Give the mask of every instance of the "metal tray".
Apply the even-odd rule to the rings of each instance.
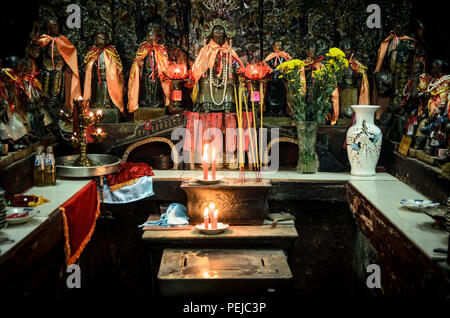
[[[114,173],[118,170],[121,159],[117,157],[111,155],[103,154],[88,154],[88,156],[93,162],[100,163],[94,166],[88,167],[81,167],[73,166],[66,164],[69,162],[73,162],[77,159],[79,155],[75,155],[60,157],[55,158],[56,164],[56,172],[57,176],[66,177],[83,178],[100,176]]]

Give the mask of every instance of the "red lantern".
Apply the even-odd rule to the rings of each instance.
[[[260,80],[267,76],[271,71],[270,67],[269,67],[264,63],[256,63],[252,64],[247,64],[247,66],[246,67],[242,69],[242,72],[245,77],[250,80]]]

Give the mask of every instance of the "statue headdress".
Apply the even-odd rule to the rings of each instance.
[[[221,26],[224,28],[226,36],[230,38],[234,37],[236,32],[235,31],[233,27],[225,20],[220,18],[215,18],[215,19],[205,24],[202,34],[205,37],[209,37],[211,34],[215,26]]]
[[[215,26],[222,26],[224,29],[227,37],[231,38],[235,36],[235,31],[230,22],[231,14],[237,9],[239,5],[233,0],[206,0],[202,2],[204,7],[209,11],[206,15],[206,22],[203,29],[202,34],[205,38],[211,35],[212,31]]]

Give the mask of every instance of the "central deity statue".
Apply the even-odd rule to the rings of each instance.
[[[198,96],[196,110],[203,113],[214,112],[222,112],[229,113],[235,111],[235,106],[234,87],[237,77],[237,70],[243,65],[237,54],[231,47],[231,39],[234,35],[225,20],[215,19],[205,28],[203,35],[208,39],[208,43],[201,49],[195,62],[192,68],[192,78],[194,83],[198,83]],[[194,88],[194,101],[196,98]]]

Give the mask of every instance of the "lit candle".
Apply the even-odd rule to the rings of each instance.
[[[93,113],[91,111],[89,114],[89,117],[93,117]]]
[[[99,128],[96,130],[97,134],[101,134],[102,133],[102,129],[100,128]]]
[[[217,229],[218,219],[218,210],[216,210],[218,209],[214,210],[212,224],[212,229]]]
[[[204,228],[207,229],[209,228],[209,212],[208,207],[205,207],[204,214]]]
[[[83,100],[82,96],[79,96],[78,100],[81,101]]]
[[[208,156],[207,151],[208,147],[207,143],[204,147],[204,149],[202,161],[203,168],[204,180],[208,180]]]
[[[214,203],[210,203],[209,206],[209,219],[211,223],[214,221],[214,217],[213,212],[215,207]]]
[[[215,180],[216,178],[216,173],[215,156],[215,149],[213,146],[212,151],[212,180]]]
[[[97,112],[96,112],[98,116],[102,115],[102,110],[100,109],[98,109]]]

